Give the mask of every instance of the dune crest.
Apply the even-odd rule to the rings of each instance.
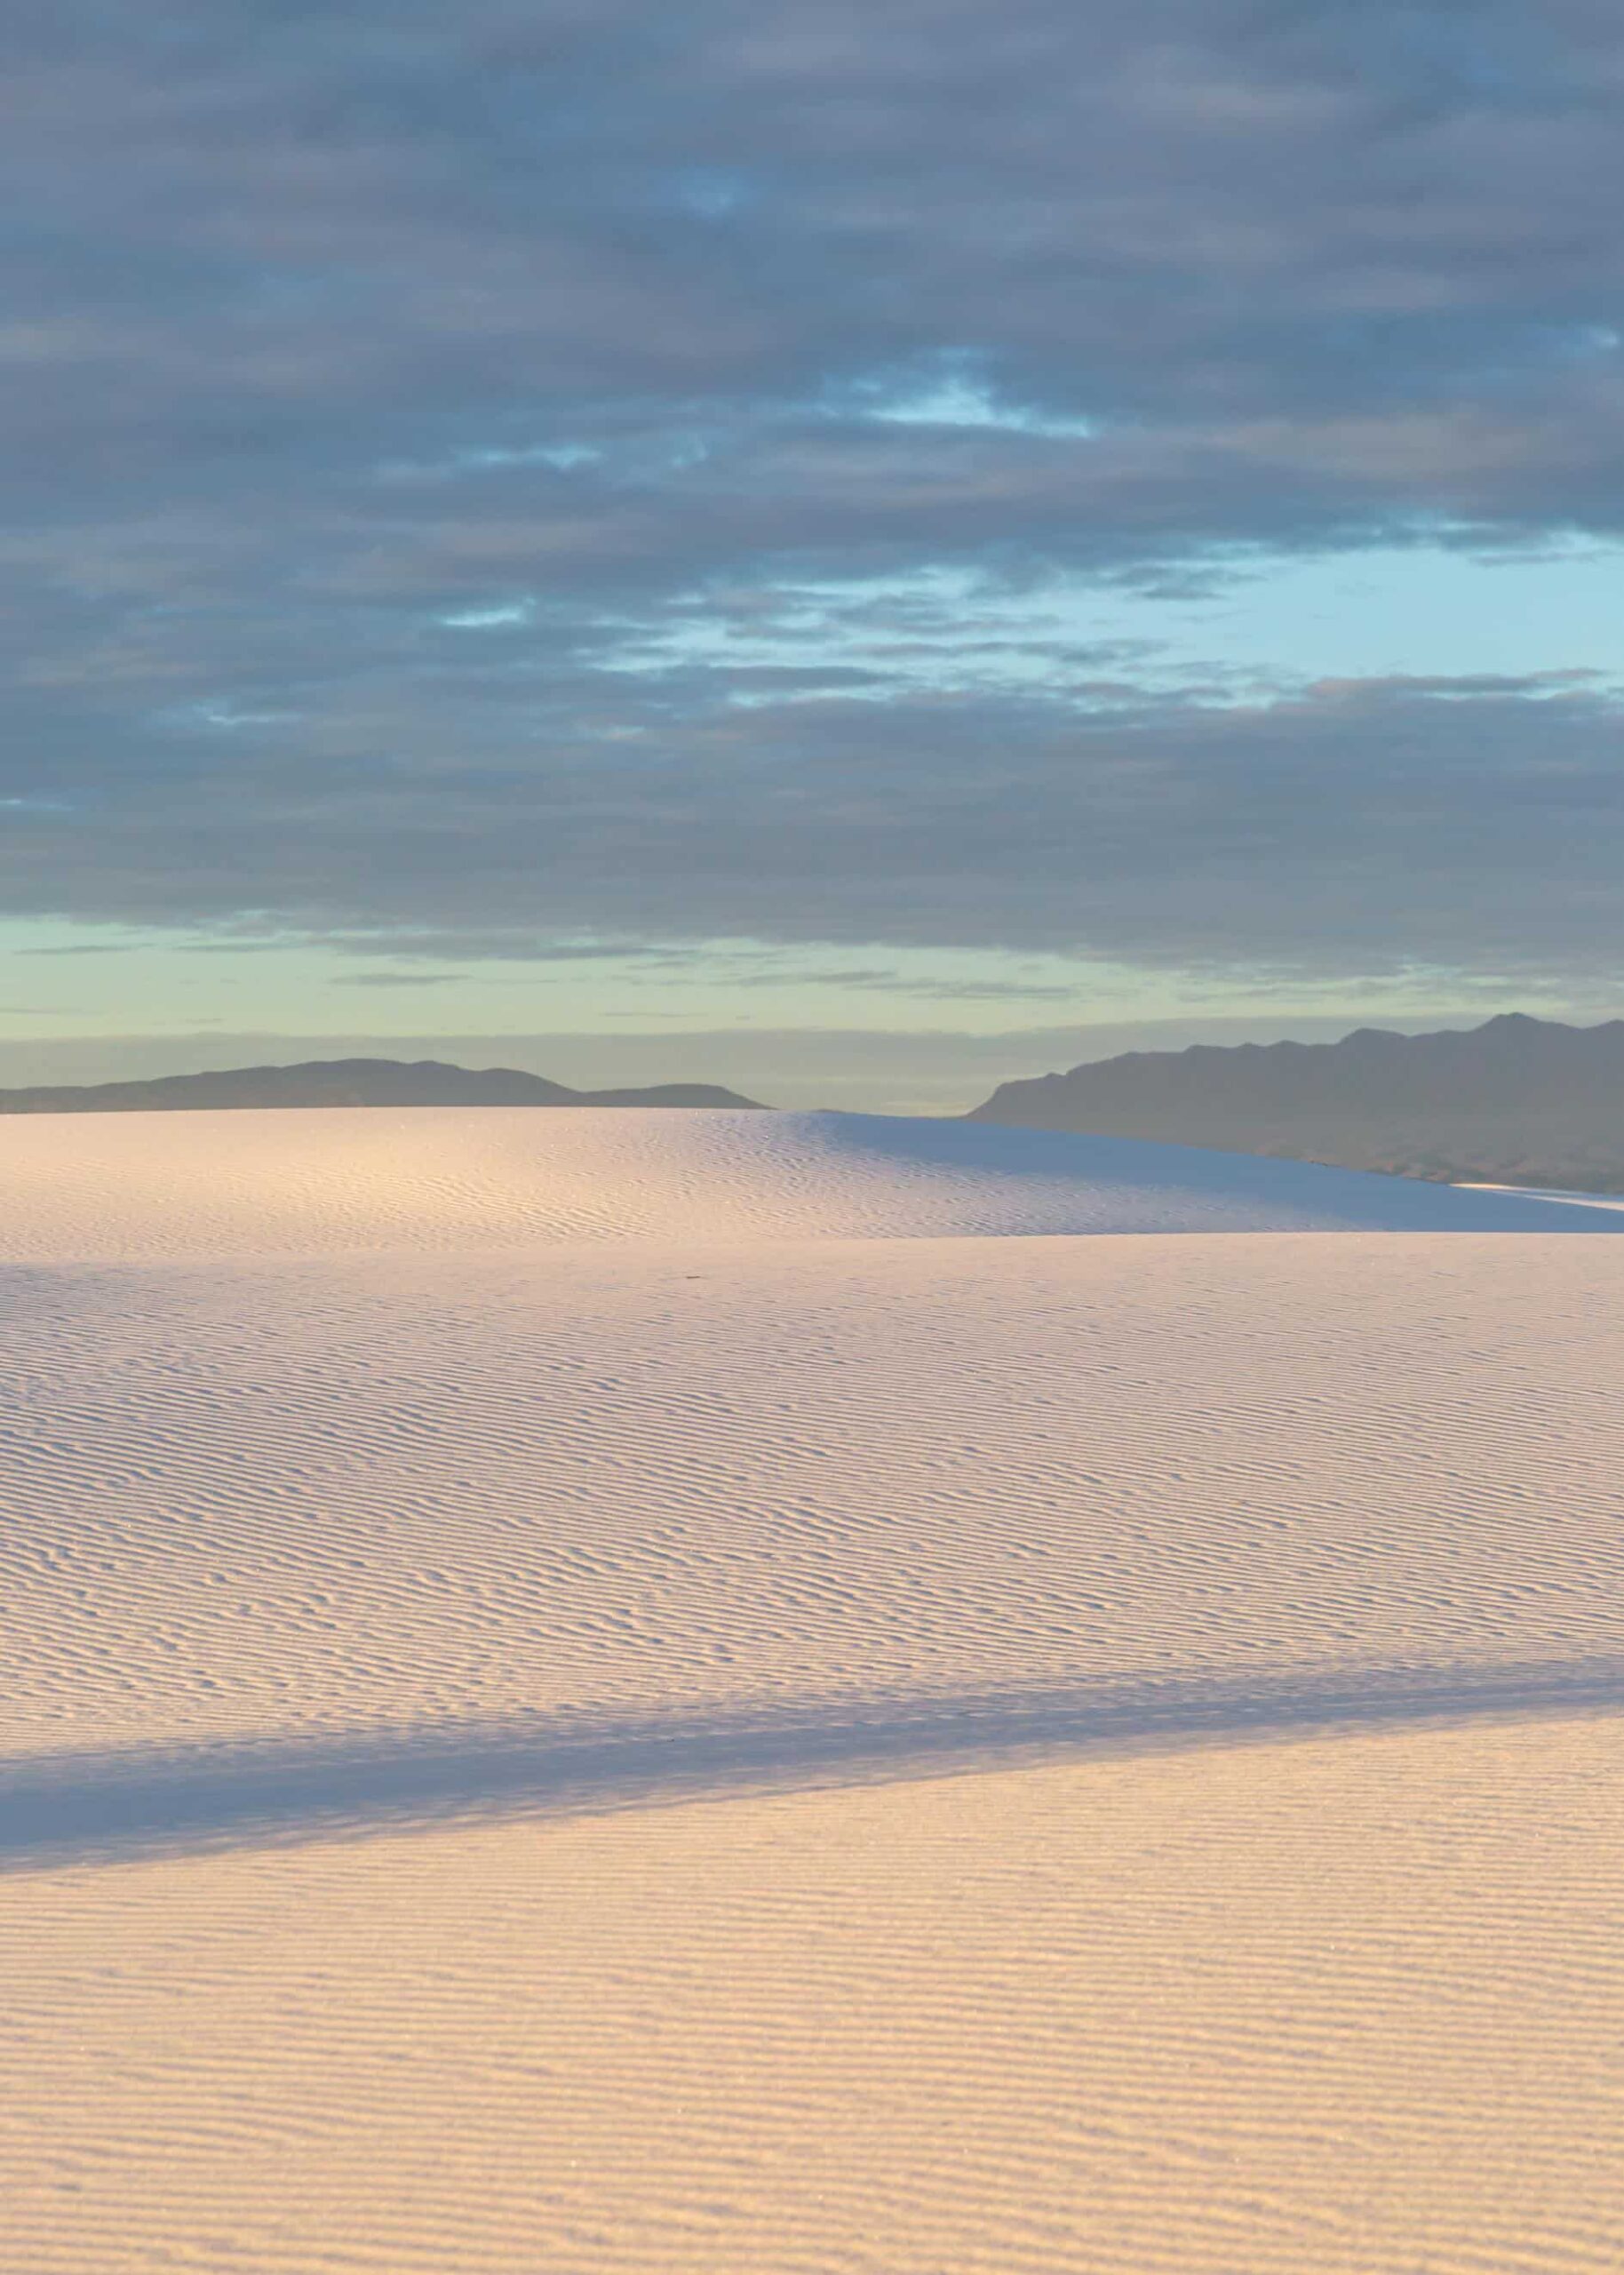
[[[521,1109],[419,1109],[393,1113],[343,1109],[26,1118],[0,1123],[0,1262],[129,1261],[325,1255],[402,1248],[440,1251],[535,1241],[626,1240],[728,1243],[787,1240],[1324,1231],[1481,1232],[1624,1231],[1624,1219],[1554,1202],[1174,1145],[943,1121],[824,1114],[589,1109],[545,1116]]]

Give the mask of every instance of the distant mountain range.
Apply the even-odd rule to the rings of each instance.
[[[1509,1013],[1469,1031],[1409,1035],[1364,1028],[1331,1045],[1198,1046],[1178,1052],[1134,1053],[1039,1078],[1005,1083],[967,1118],[1042,1129],[1149,1138],[1450,1181],[1512,1183],[1578,1191],[1624,1192],[1624,1019],[1581,1028]]]
[[[0,1090],[0,1114],[153,1111],[156,1110],[477,1106],[561,1108],[622,1106],[755,1109],[757,1103],[720,1087],[695,1083],[583,1093],[525,1072],[502,1068],[474,1071],[436,1061],[405,1062],[362,1058],[243,1068],[85,1086],[54,1086]]]

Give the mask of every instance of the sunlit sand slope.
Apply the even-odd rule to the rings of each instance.
[[[1234,1240],[910,1241],[773,1247],[752,1257],[701,1249],[354,1259],[258,1268],[29,1272],[5,1281],[10,1403],[0,1541],[1,1733],[25,1751],[544,1714],[709,1713],[736,1704],[859,1702],[1207,1675],[1262,1686],[1318,1671],[1333,1688],[1365,1671],[1589,1659],[1623,1647],[1624,1246],[1613,1240],[1294,1236]]]
[[[10,2264],[32,2275],[1612,2275],[1624,2260],[1624,1725],[1580,1722],[1391,1735],[1112,1762],[92,1871],[0,1884],[0,1936],[27,1953],[5,2000],[0,2143]]]
[[[18,1959],[0,2022],[0,2267],[27,2275],[1598,2275],[1620,2264],[1618,1772],[1624,1767],[1624,1216],[1257,1162],[993,1130],[802,1118],[434,1113],[76,1119],[1,1126],[0,1932]]]
[[[1554,1202],[1195,1149],[944,1122],[813,1114],[421,1109],[398,1114],[351,1110],[21,1117],[0,1122],[0,1260],[203,1258],[614,1238],[756,1242],[769,1239],[1296,1230],[1535,1231],[1624,1230]]]

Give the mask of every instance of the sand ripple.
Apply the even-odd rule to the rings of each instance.
[[[0,1726],[12,1750],[154,1743],[565,1709],[644,1712],[844,1694],[864,1698],[1250,1667],[1516,1664],[1623,1649],[1624,1249],[1611,1241],[1329,1238],[911,1243],[775,1249],[764,1258],[646,1251],[634,1272],[607,1251],[473,1259],[361,1258],[256,1271],[64,1272],[6,1283],[8,1399],[0,1471],[0,1625],[8,1674]]]

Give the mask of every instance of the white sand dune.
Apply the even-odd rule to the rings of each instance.
[[[1624,1193],[1590,1192],[1477,1184],[1459,1188],[1466,1191],[1498,1193],[1520,1199],[1618,1211],[1624,1210]]]
[[[1624,1768],[1623,1215],[1169,1148],[852,1117],[424,1112],[82,1117],[0,1123],[0,1302],[8,1375],[0,1467],[0,1910],[20,1987],[0,2014],[0,2191],[19,2275],[827,2275],[1600,2274],[1623,2263],[1620,1770]]]
[[[0,1260],[232,1258],[398,1247],[431,1249],[605,1238],[759,1243],[765,1240],[1285,1231],[1572,1231],[1588,1228],[1553,1201],[1184,1147],[950,1122],[826,1114],[417,1109],[47,1116],[0,1122]]]

